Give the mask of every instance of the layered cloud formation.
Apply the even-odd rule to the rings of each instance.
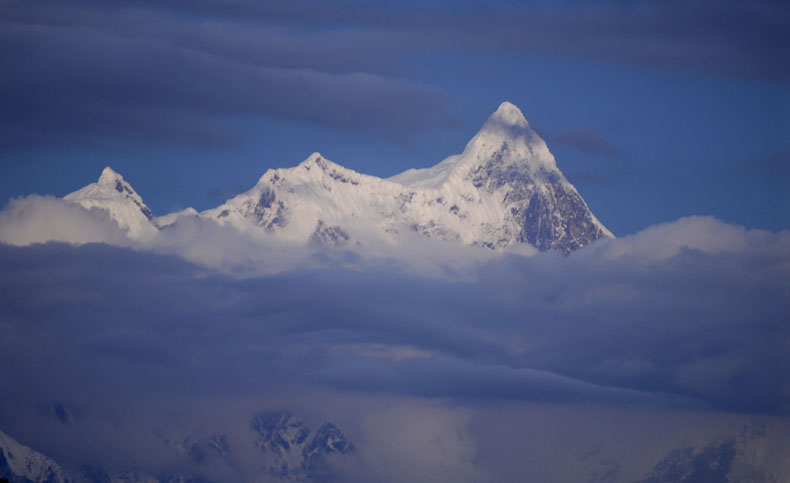
[[[387,445],[375,429],[400,425],[371,417],[372,406],[394,415],[407,412],[436,421],[453,421],[451,433],[468,426],[471,415],[486,408],[531,404],[621,408],[656,411],[706,410],[787,416],[790,409],[790,326],[790,234],[743,229],[712,218],[693,217],[651,227],[629,237],[599,241],[566,257],[551,252],[526,255],[461,249],[450,253],[427,242],[407,246],[402,254],[293,249],[245,238],[230,229],[187,218],[144,244],[131,244],[106,216],[57,199],[33,196],[13,201],[0,215],[0,313],[3,346],[0,369],[8,395],[0,404],[0,425],[42,443],[49,452],[71,462],[79,456],[57,445],[58,438],[22,415],[48,401],[61,401],[84,412],[90,433],[115,442],[95,449],[103,460],[118,462],[140,436],[131,407],[182,408],[185,420],[224,420],[229,406],[242,404],[249,411],[270,405],[298,406],[318,420],[328,413],[345,421],[356,444],[368,437],[364,473],[385,465]],[[444,442],[454,449],[445,476],[479,470],[472,455],[483,440],[462,442],[454,437]],[[142,419],[153,428],[163,424],[155,409]],[[157,459],[141,450],[139,459],[156,467]],[[54,238],[82,244],[40,243]],[[114,420],[118,431],[98,430]]]

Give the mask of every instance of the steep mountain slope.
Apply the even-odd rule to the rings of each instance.
[[[528,243],[542,250],[557,249],[567,252],[581,247],[601,237],[613,235],[594,216],[576,190],[558,169],[554,158],[544,141],[532,130],[520,110],[510,102],[504,102],[466,146],[462,154],[449,157],[434,167],[420,170],[409,170],[389,179],[411,188],[436,190],[446,197],[461,192],[460,203],[472,199],[480,201],[467,209],[472,212],[483,207],[491,207],[473,225],[479,224],[480,237],[472,243],[495,248],[505,247],[514,243]]]

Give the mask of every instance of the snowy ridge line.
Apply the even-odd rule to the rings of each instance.
[[[302,245],[331,246],[399,246],[415,236],[499,250],[515,245],[526,245],[542,250],[557,250],[568,253],[612,234],[592,213],[573,185],[562,174],[546,144],[530,127],[520,110],[510,102],[503,102],[460,154],[451,156],[431,168],[409,170],[387,179],[358,173],[328,160],[316,152],[295,167],[268,170],[251,189],[234,197],[217,207],[198,213],[191,208],[155,218],[142,199],[120,174],[107,167],[98,181],[66,196],[66,200],[76,202],[88,209],[96,207],[109,211],[112,218],[134,240],[149,240],[159,230],[177,223],[181,217],[196,217],[232,227],[244,234]]]

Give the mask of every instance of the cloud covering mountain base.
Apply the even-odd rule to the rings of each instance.
[[[33,196],[13,201],[0,215],[0,239],[23,246],[0,245],[0,334],[3,341],[0,368],[5,394],[0,403],[0,429],[67,466],[88,462],[118,469],[130,464],[161,471],[179,461],[177,453],[162,450],[163,440],[223,430],[232,442],[249,438],[248,416],[265,409],[289,408],[315,425],[327,419],[338,424],[360,452],[357,460],[346,469],[346,479],[397,481],[407,467],[414,481],[518,481],[522,470],[538,471],[545,481],[567,481],[569,473],[591,475],[603,459],[617,464],[616,482],[644,476],[674,446],[701,446],[736,435],[757,413],[768,429],[759,454],[774,454],[765,471],[784,467],[789,459],[781,435],[788,435],[790,343],[790,234],[748,230],[706,217],[685,218],[618,239],[602,239],[567,256],[552,252],[518,254],[460,247],[449,252],[426,241],[409,246],[405,255],[334,249],[292,249],[226,232],[230,229],[195,219],[142,242],[117,243],[119,231],[107,215],[56,199]],[[217,479],[248,479],[259,467],[256,454],[239,452],[232,460],[198,466],[198,473]],[[579,461],[569,465],[538,457],[548,441]],[[39,409],[51,403],[65,404],[77,416],[67,424]],[[623,419],[648,440],[657,434],[655,443],[629,449]],[[88,244],[38,243],[56,231],[75,233],[69,240]],[[94,230],[70,232],[84,218]]]

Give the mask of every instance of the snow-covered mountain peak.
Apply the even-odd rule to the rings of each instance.
[[[141,197],[123,177],[108,166],[104,168],[97,182],[86,186],[65,196],[65,200],[77,203],[88,209],[97,208],[107,210],[120,227],[128,229],[130,238],[138,239],[147,237],[156,232],[156,227],[152,224],[153,214],[143,201]]]
[[[542,138],[532,130],[519,108],[508,102],[504,102],[487,120],[479,132],[470,140],[456,164],[463,165],[486,163],[494,163],[502,165],[514,165],[529,170],[534,174],[545,172],[554,172],[559,173],[555,160]]]
[[[503,101],[496,111],[489,117],[488,122],[496,121],[500,124],[524,127],[529,127],[528,122],[519,108],[513,104],[507,101]]]
[[[107,165],[103,170],[97,182],[90,184],[79,190],[65,196],[64,198],[71,201],[79,201],[87,199],[99,199],[112,200],[125,198],[133,200],[143,206],[142,198],[122,176]],[[146,218],[151,219],[150,210],[144,209]]]
[[[279,185],[287,179],[291,182],[303,182],[316,181],[324,177],[328,176],[335,179],[348,175],[359,176],[363,175],[331,161],[326,158],[318,152],[314,152],[303,161],[293,168],[268,169],[259,180],[257,184],[249,193],[258,193],[263,189],[264,191],[270,189],[272,185]]]
[[[451,156],[433,167],[422,169],[411,169],[388,179],[408,187],[438,189],[447,183],[474,178],[480,181],[482,176],[497,176],[505,172],[510,177],[515,171],[534,179],[550,177],[565,179],[557,168],[556,162],[543,139],[530,128],[529,124],[518,107],[506,101],[487,119],[483,126],[467,144],[462,154]]]
[[[117,182],[124,183],[123,177],[118,173],[108,166],[106,166],[103,170],[99,179],[98,183],[102,185],[111,185],[115,186]]]
[[[471,243],[501,249],[513,243],[527,243],[541,249],[558,249],[567,252],[581,247],[600,237],[613,236],[594,216],[578,193],[557,167],[554,157],[543,140],[530,127],[519,108],[505,101],[487,120],[479,132],[469,141],[461,154],[448,157],[437,165],[424,169],[412,169],[388,179],[411,189],[439,191],[443,200],[454,200],[452,206],[469,215],[460,221],[465,222],[477,218],[481,232]],[[468,216],[479,210],[479,216]],[[467,225],[464,231],[471,232]],[[462,234],[461,239],[469,243]]]
[[[159,229],[195,217],[234,227],[242,233],[306,246],[393,247],[419,236],[466,245],[481,246],[499,250],[514,244],[526,244],[541,250],[554,249],[567,253],[611,234],[593,215],[582,198],[559,170],[546,144],[531,128],[519,108],[508,102],[503,102],[461,152],[430,168],[409,170],[386,180],[354,171],[328,160],[320,152],[314,152],[295,167],[267,170],[251,189],[232,198],[216,208],[197,213],[187,210],[154,219],[140,197],[123,177],[107,166],[98,181],[64,198],[86,207],[107,209],[120,227],[128,229],[130,238],[138,240],[153,237]]]
[[[410,170],[385,180],[357,172],[332,162],[316,151],[294,168],[269,169],[253,188],[200,215],[223,225],[228,223],[243,232],[275,237],[289,242],[339,246],[360,244],[374,246],[382,243],[395,245],[413,233],[440,240],[500,249],[516,243],[526,243],[542,250],[558,249],[567,253],[609,233],[592,214],[578,193],[557,168],[554,158],[543,140],[532,130],[520,110],[506,101],[488,119],[461,154],[452,156],[430,168]]]

